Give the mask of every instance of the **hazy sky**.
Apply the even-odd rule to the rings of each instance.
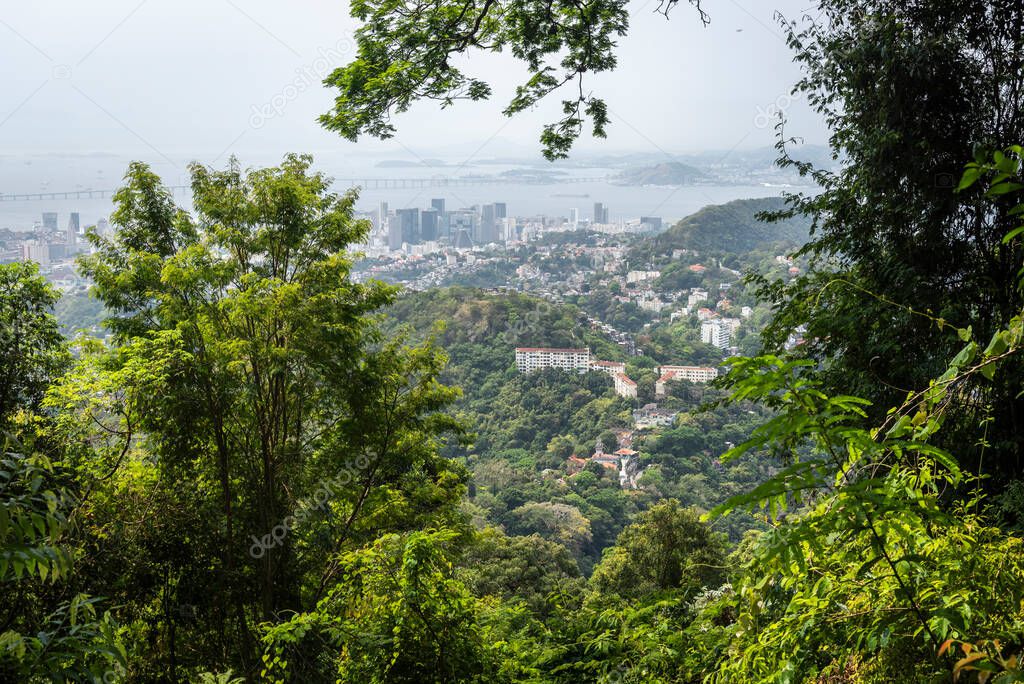
[[[490,156],[535,153],[541,125],[552,118],[557,101],[509,121],[499,113],[522,74],[510,57],[475,55],[466,69],[495,83],[495,99],[486,103],[461,103],[444,112],[427,102],[398,118],[399,136],[383,143],[368,138],[357,146],[319,128],[315,117],[329,108],[333,95],[319,82],[329,66],[341,65],[351,56],[353,23],[345,2],[316,0],[54,0],[17,3],[7,0],[0,5],[0,56],[5,66],[0,74],[0,153],[86,153],[107,151],[155,161],[162,157],[196,157],[209,161],[232,152],[243,157],[300,151],[399,156],[438,153]],[[817,13],[812,0],[706,0],[713,24],[705,29],[683,0],[668,21],[653,12],[658,0],[639,0],[632,4],[632,31],[621,43],[619,71],[590,80],[591,89],[608,100],[613,118],[608,141],[583,141],[580,150],[692,151],[766,146],[774,140],[764,114],[774,105],[786,106],[792,120],[788,132],[822,143],[825,133],[816,118],[787,96],[799,74],[772,16],[778,9],[791,18]]]

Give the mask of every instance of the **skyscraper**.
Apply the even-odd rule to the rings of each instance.
[[[438,239],[440,235],[440,212],[434,207],[429,209],[424,209],[420,214],[420,234],[423,241],[433,241]]]
[[[72,212],[69,217],[69,221],[67,227],[67,234],[66,243],[72,251],[77,242],[78,235],[80,227],[80,216],[78,212]]]
[[[445,198],[436,198],[431,200],[431,207],[437,210],[442,216],[445,212]]]
[[[387,229],[387,243],[390,250],[396,250],[401,249],[403,242],[400,220],[396,217],[390,217],[386,223]]]
[[[402,242],[412,244],[417,244],[421,242],[420,221],[420,210],[417,208],[396,209],[395,216],[398,224]]]
[[[43,228],[49,232],[58,232],[58,214],[55,212],[42,212],[42,218]]]
[[[105,217],[102,217],[97,220],[96,227],[96,231],[99,235],[104,236],[109,232],[109,223]]]
[[[603,203],[598,202],[594,204],[592,224],[607,224],[609,216],[608,208],[603,205]]]
[[[481,217],[479,227],[479,233],[476,240],[477,244],[486,244],[496,242],[498,237],[497,233],[496,208],[496,204],[486,204],[481,207]]]
[[[507,212],[506,203],[502,202],[498,203],[497,202],[494,204],[495,210],[495,217],[498,219],[502,219],[507,217]]]

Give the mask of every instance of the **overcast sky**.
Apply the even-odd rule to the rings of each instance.
[[[87,153],[108,151],[144,159],[187,156],[210,160],[229,153],[264,156],[299,151],[398,156],[476,152],[482,156],[535,153],[541,125],[552,118],[557,101],[508,121],[500,113],[522,73],[510,57],[475,55],[466,69],[495,83],[495,99],[486,103],[461,103],[443,113],[428,102],[397,118],[399,136],[386,143],[368,139],[355,145],[319,128],[315,117],[329,108],[333,95],[319,82],[328,65],[340,65],[351,57],[354,24],[344,2],[321,0],[45,0],[16,3],[6,0],[0,10],[0,58],[5,66],[0,77],[0,153]],[[583,141],[580,150],[685,152],[712,149],[753,148],[772,144],[774,136],[763,115],[774,105],[785,106],[792,121],[787,132],[821,143],[826,133],[801,102],[790,102],[787,95],[799,75],[773,18],[776,9],[793,18],[816,11],[811,0],[706,0],[713,24],[705,29],[683,0],[668,21],[653,13],[657,0],[639,0],[632,4],[632,30],[621,43],[618,72],[591,79],[591,89],[608,100],[612,117],[608,141]]]

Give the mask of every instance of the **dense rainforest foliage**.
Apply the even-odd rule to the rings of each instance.
[[[599,330],[593,329],[576,308],[518,294],[491,294],[467,288],[448,288],[407,294],[387,310],[394,326],[416,340],[429,336],[434,321],[445,321],[445,329],[434,338],[450,357],[440,380],[464,390],[452,409],[463,424],[471,427],[472,442],[452,445],[443,453],[464,463],[472,473],[468,503],[475,520],[519,533],[572,541],[569,545],[584,572],[588,571],[636,513],[667,497],[706,510],[755,485],[775,469],[770,459],[754,458],[723,465],[717,458],[728,446],[745,440],[766,414],[750,403],[705,410],[725,395],[721,390],[682,382],[673,384],[659,406],[677,415],[670,427],[650,433],[635,431],[633,411],[654,398],[655,361],[647,357],[630,357]],[[587,346],[600,358],[625,361],[629,374],[643,384],[648,395],[636,401],[616,396],[609,376],[595,372],[578,375],[551,369],[524,375],[514,369],[515,346]],[[636,469],[643,472],[634,491],[621,488],[618,474],[593,464],[583,473],[567,477],[568,460],[574,456],[589,458],[599,438],[609,451],[617,449],[621,433],[629,433],[632,446],[639,454]],[[758,521],[749,515],[738,515],[716,525],[737,540]],[[556,510],[566,511],[578,528],[572,530],[550,519]]]
[[[796,86],[831,126],[836,172],[802,164],[779,122],[781,161],[814,178],[823,191],[766,209],[778,219],[810,220],[813,238],[801,252],[812,268],[788,279],[756,266],[771,252],[730,255],[750,275],[736,299],[772,305],[766,333],[725,364],[728,373],[713,388],[676,383],[661,403],[675,414],[664,428],[633,435],[642,469],[633,488],[593,460],[570,473],[571,458],[618,440],[638,409],[601,374],[516,373],[511,350],[519,344],[586,345],[601,359],[625,361],[648,399],[654,366],[706,355],[665,323],[636,330],[653,356],[634,357],[585,318],[586,306],[458,287],[400,296],[397,287],[353,279],[349,249],[369,228],[353,216],[354,194],[335,195],[307,156],[289,156],[272,169],[190,167],[194,209],[186,212],[146,164],[132,164],[117,194],[111,237],[90,236],[92,250],[79,261],[98,302],[74,315],[86,322],[101,314],[111,340],[61,336],[58,296],[30,264],[0,265],[0,680],[16,682],[725,682],[1024,682],[1024,479],[1020,469],[1024,277],[1024,5],[980,0],[821,0],[820,16],[782,25],[806,77]],[[615,67],[614,38],[629,28],[624,2],[469,5],[447,0],[407,13],[374,1],[357,4],[359,56],[329,80],[342,94],[324,123],[345,135],[390,133],[390,115],[420,98],[487,97],[490,89],[447,63],[448,55],[506,46],[534,72],[510,105],[511,114],[531,106],[560,83],[547,61],[564,50],[568,80]],[[588,116],[599,134],[608,120],[604,101],[581,95],[543,135],[549,156],[565,155]],[[671,279],[671,253],[649,252]],[[769,227],[749,233],[761,244]],[[685,224],[674,235],[700,235]]]

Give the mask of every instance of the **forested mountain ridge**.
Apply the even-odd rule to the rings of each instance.
[[[760,213],[782,211],[787,205],[782,198],[770,197],[758,199],[740,199],[717,205],[710,205],[680,221],[662,233],[645,239],[634,246],[630,252],[630,262],[637,264],[659,264],[671,260],[674,250],[692,250],[701,254],[715,255],[726,254],[742,254],[778,243],[786,244],[792,249],[809,241],[810,221],[805,217],[797,217],[776,222],[768,222],[757,219]]]
[[[404,294],[384,312],[393,323],[409,325],[421,334],[429,330],[434,321],[444,324],[438,340],[448,351],[466,343],[482,343],[490,346],[495,353],[490,356],[491,363],[500,365],[502,361],[513,362],[515,346],[588,347],[601,358],[624,360],[623,352],[608,336],[592,328],[581,311],[573,305],[549,302],[536,296],[509,291],[487,291],[477,288],[457,286]],[[507,352],[499,357],[499,351]]]

